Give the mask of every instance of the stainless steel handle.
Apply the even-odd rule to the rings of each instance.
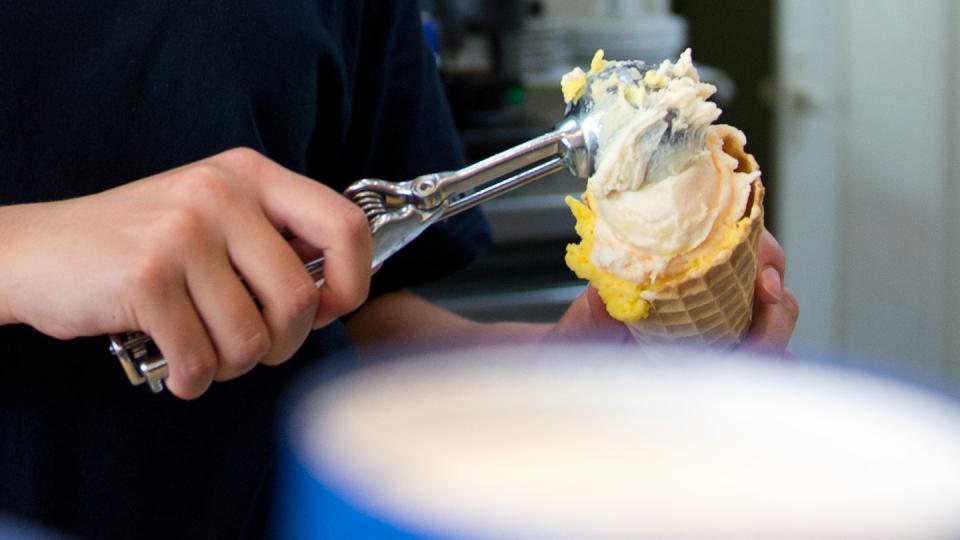
[[[542,161],[561,157],[564,153],[564,145],[567,135],[564,131],[557,130],[540,136],[442,177],[437,188],[431,195],[445,199],[453,195],[468,193],[473,189],[483,186],[494,180],[529,168]]]
[[[583,176],[591,164],[588,137],[577,118],[568,118],[553,131],[457,171],[424,175],[410,181],[397,183],[374,179],[366,179],[353,183],[344,194],[362,209],[368,219],[374,241],[373,266],[377,265],[414,239],[431,224],[441,219],[445,219],[521,186],[567,168],[575,174]],[[120,362],[131,383],[135,385],[147,384],[153,392],[161,392],[169,372],[167,361],[150,336],[137,331],[110,335],[110,349]],[[320,287],[323,280],[323,257],[306,264],[306,268]]]
[[[128,378],[133,385],[147,383],[153,393],[160,393],[164,388],[164,381],[169,375],[169,370],[167,362],[163,355],[150,336],[142,332],[136,331],[110,335],[110,350],[119,360]],[[324,258],[320,257],[304,265],[306,269],[314,279],[318,287],[322,285],[324,277]]]
[[[553,157],[506,178],[501,182],[491,185],[451,202],[443,214],[444,218],[452,217],[477,205],[493,199],[504,193],[568,168],[563,158],[559,157]]]

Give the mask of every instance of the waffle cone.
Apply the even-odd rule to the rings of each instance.
[[[634,338],[640,343],[662,343],[729,348],[739,343],[749,326],[752,316],[755,283],[757,270],[757,255],[760,235],[763,229],[763,201],[764,187],[758,178],[753,182],[747,214],[751,219],[749,232],[740,243],[718,255],[709,268],[701,274],[658,290],[647,317],[627,324]],[[756,167],[756,162],[748,154],[740,156],[745,168]]]

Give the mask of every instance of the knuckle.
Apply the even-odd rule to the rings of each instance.
[[[126,281],[124,289],[141,300],[155,297],[168,291],[183,276],[183,260],[189,254],[208,247],[206,224],[196,211],[184,208],[174,208],[165,211],[154,219],[150,227],[144,233],[141,249],[126,261]]]
[[[763,255],[765,259],[769,260],[773,264],[782,267],[784,266],[785,256],[782,246],[778,241],[768,230],[764,229],[761,236],[760,247],[760,251]]]
[[[304,281],[293,288],[288,300],[287,315],[286,319],[293,320],[298,320],[303,318],[308,315],[312,316],[316,310],[319,299],[319,295],[315,283],[308,278]]]
[[[281,350],[275,350],[267,357],[262,360],[261,363],[268,366],[276,366],[282,364],[291,358],[295,354],[298,347],[305,341],[306,333],[304,333],[303,337],[304,338],[292,343],[297,346],[290,346]]]
[[[360,242],[371,243],[372,241],[370,230],[370,226],[365,214],[359,207],[353,204],[346,204],[345,211],[342,222],[343,227],[349,239],[354,242]]]
[[[345,310],[344,313],[348,313],[355,310],[365,303],[369,295],[369,280],[361,280],[358,287],[351,289],[346,300]]]
[[[166,212],[158,219],[156,224],[160,245],[170,244],[180,246],[186,241],[200,237],[206,229],[205,221],[194,209],[180,207],[172,209]]]
[[[219,160],[238,170],[247,170],[259,167],[268,159],[259,152],[249,147],[237,147],[225,151],[218,156]]]
[[[269,353],[271,346],[271,341],[266,329],[260,329],[247,334],[246,336],[231,341],[230,350],[224,353],[224,362],[234,366],[238,366],[244,368],[252,367],[262,359]]]
[[[211,379],[214,371],[215,363],[214,359],[203,355],[193,355],[182,360],[181,370],[184,377],[190,387],[204,387],[207,381]]]
[[[330,311],[334,312],[338,317],[349,313],[360,307],[367,299],[369,292],[369,284],[365,281],[360,281],[355,285],[342,290],[332,298],[328,307]]]
[[[169,260],[160,252],[154,251],[140,257],[130,263],[127,286],[129,296],[140,303],[148,302],[156,296],[164,296],[170,287],[173,280],[173,274]]]
[[[284,362],[292,356],[307,337],[318,309],[319,293],[312,280],[307,279],[304,283],[292,288],[290,293],[286,294],[284,299],[272,318],[275,335],[275,339],[267,353],[260,358],[260,362],[267,365],[276,365]]]
[[[776,243],[775,237],[772,234],[765,226],[761,233],[761,241],[765,243]]]
[[[155,218],[145,236],[139,265],[142,271],[149,274],[153,270],[163,273],[164,269],[169,269],[177,265],[188,254],[208,249],[213,241],[212,230],[207,222],[198,211],[190,208],[179,207],[165,210],[162,214]]]
[[[798,300],[791,290],[785,288],[782,302],[788,314],[789,314],[793,321],[798,321],[800,313],[800,308]]]
[[[232,200],[233,191],[228,174],[221,167],[208,163],[203,163],[195,166],[178,181],[180,200],[192,205],[201,204],[220,204],[224,201]]]
[[[304,281],[297,285],[287,288],[282,296],[274,299],[272,314],[270,318],[273,322],[273,328],[281,342],[292,336],[292,332],[296,331],[306,319],[312,320],[317,310],[319,301],[319,293],[312,280],[304,277]]]

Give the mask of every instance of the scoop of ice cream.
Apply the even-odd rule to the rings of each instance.
[[[624,279],[636,282],[653,281],[662,275],[676,274],[690,258],[683,256],[696,252],[705,253],[716,247],[724,227],[733,227],[744,215],[752,181],[759,175],[759,170],[750,173],[736,172],[740,162],[723,151],[725,138],[745,140],[742,133],[728,126],[712,126],[706,130],[704,149],[696,152],[692,163],[680,172],[654,182],[646,182],[636,189],[610,192],[605,195],[593,185],[588,184],[590,205],[599,220],[594,231],[596,242],[590,260],[599,267],[605,268]],[[602,179],[597,173],[590,181]]]
[[[745,135],[730,126],[714,125],[721,112],[709,99],[716,87],[701,82],[688,49],[675,64],[669,60],[649,70],[634,62],[606,62],[599,51],[588,74],[576,69],[563,79],[564,94],[570,104],[589,94],[591,111],[601,119],[596,171],[587,183],[585,211],[590,214],[589,243],[582,226],[577,229],[584,241],[568,254],[568,263],[581,277],[610,284],[614,280],[597,278],[602,274],[627,282],[608,287],[606,297],[622,297],[622,289],[634,284],[649,298],[658,286],[686,275],[692,267],[708,260],[711,254],[729,245],[730,236],[746,213],[752,183],[761,173],[754,167],[744,167],[729,151],[733,147],[742,153]],[[636,319],[646,313],[641,301],[622,316]],[[587,216],[574,208],[579,221]]]

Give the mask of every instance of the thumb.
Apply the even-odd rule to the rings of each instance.
[[[614,319],[609,315],[603,302],[594,287],[588,286],[586,290],[573,301],[567,310],[547,336],[563,340],[576,340],[601,341],[619,343],[631,339],[628,331],[622,323]]]
[[[603,301],[600,297],[596,289],[592,286],[588,286],[584,294],[586,296],[590,309],[591,319],[594,326],[599,330],[606,330],[612,332],[621,332],[626,330],[624,324],[610,316]]]

